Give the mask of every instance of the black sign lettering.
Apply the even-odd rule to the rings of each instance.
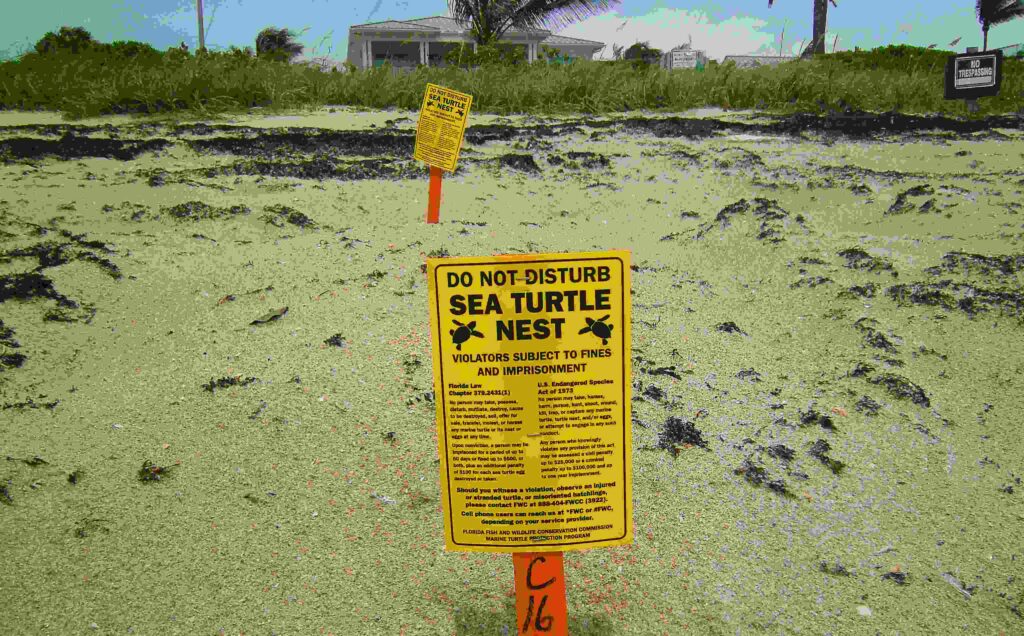
[[[535,563],[539,562],[543,563],[547,560],[542,556],[538,556],[531,560],[528,566],[526,578],[528,588],[532,590],[537,590],[542,589],[554,583],[556,579],[553,577],[544,583],[539,585],[535,585],[532,580],[532,569]]]

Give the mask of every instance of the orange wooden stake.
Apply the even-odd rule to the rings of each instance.
[[[568,636],[566,596],[563,557],[562,552],[547,552],[543,553],[513,553],[513,557],[518,635],[537,634],[556,636]]]
[[[435,166],[430,166],[430,176],[427,217],[426,222],[429,224],[437,224],[439,217],[441,187],[443,170]]]

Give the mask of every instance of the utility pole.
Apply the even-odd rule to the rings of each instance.
[[[205,39],[203,13],[203,4],[202,0],[196,0],[197,17],[198,25],[198,40],[199,44],[197,52],[205,50]]]

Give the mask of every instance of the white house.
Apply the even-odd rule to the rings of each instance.
[[[704,51],[692,49],[690,44],[682,44],[662,54],[661,59],[660,66],[665,69],[672,70],[672,69],[706,67],[708,59]]]
[[[419,64],[430,66],[445,66],[444,57],[446,53],[464,43],[476,49],[476,45],[470,35],[469,25],[444,16],[434,16],[420,19],[399,21],[391,20],[349,27],[348,61],[360,69],[380,66],[388,59],[395,68],[414,68]],[[499,40],[499,44],[524,47],[528,63],[542,58],[542,46],[560,49],[566,61],[577,58],[591,60],[605,45],[599,42],[556,35],[545,29],[514,29],[505,32]]]

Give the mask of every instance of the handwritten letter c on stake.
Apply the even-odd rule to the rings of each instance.
[[[442,171],[454,172],[461,147],[466,123],[472,102],[472,96],[428,83],[421,108],[415,143],[414,158],[430,165],[430,181],[428,199],[427,224],[437,223],[439,217]]]
[[[563,557],[561,551],[547,553],[513,553],[513,559],[516,599],[518,634],[522,635],[535,634],[543,634],[553,636],[568,636],[567,625],[567,612]]]

